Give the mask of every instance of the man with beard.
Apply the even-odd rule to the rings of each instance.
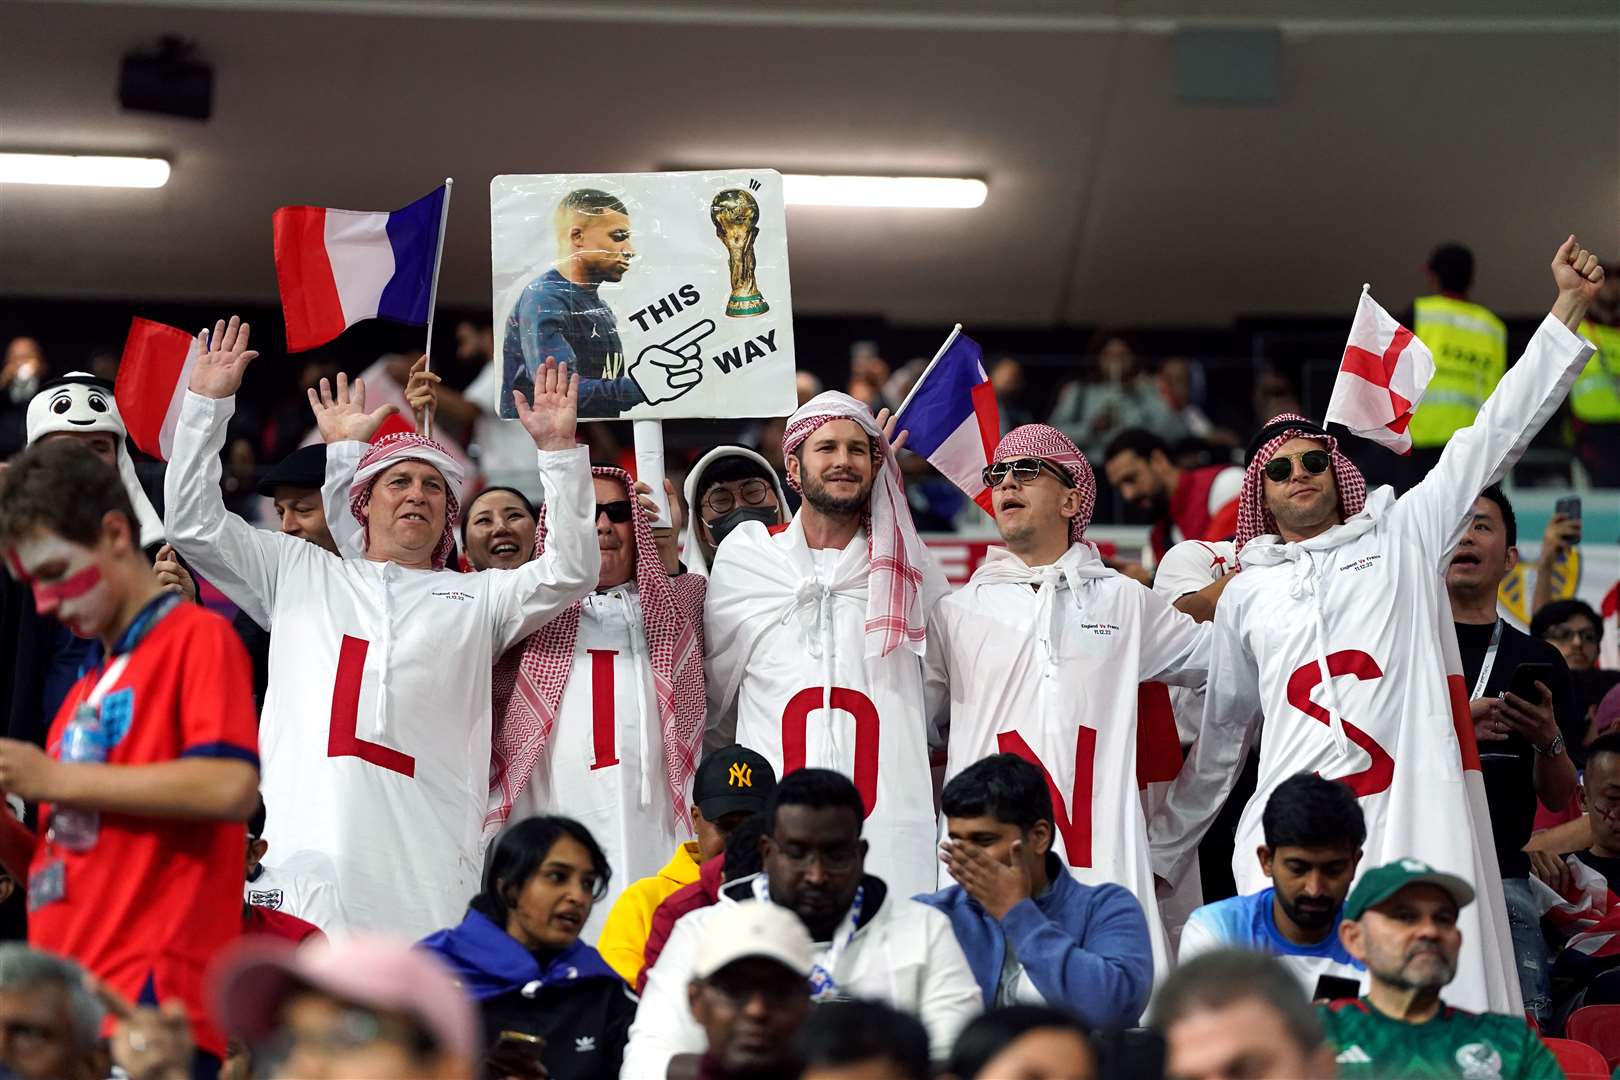
[[[1238,499],[1244,471],[1228,464],[1185,469],[1176,466],[1165,441],[1145,429],[1131,428],[1114,437],[1104,452],[1104,475],[1123,500],[1151,522],[1150,549],[1155,565],[1173,546],[1185,540],[1222,541],[1232,536],[1236,529]]]
[[[1173,881],[1229,792],[1263,713],[1258,787],[1239,824],[1233,869],[1241,892],[1257,891],[1264,883],[1246,854],[1260,844],[1260,814],[1272,791],[1289,776],[1310,771],[1348,784],[1362,801],[1370,862],[1412,858],[1463,870],[1480,885],[1481,901],[1461,916],[1469,941],[1457,998],[1470,1007],[1518,1013],[1522,1004],[1465,684],[1442,574],[1473,515],[1477,493],[1503,476],[1562,401],[1593,348],[1573,332],[1604,278],[1596,258],[1570,236],[1551,260],[1558,297],[1521,358],[1498,385],[1473,425],[1453,434],[1434,470],[1403,497],[1384,487],[1367,496],[1364,479],[1323,428],[1293,413],[1275,417],[1250,442],[1237,539],[1241,568],[1216,606],[1206,705],[1192,753],[1153,821],[1154,872]]]
[[[943,680],[927,682],[923,662],[929,615],[948,586],[915,532],[894,455],[887,411],[874,420],[864,404],[843,393],[826,391],[791,416],[783,442],[790,482],[805,498],[789,526],[773,535],[760,520],[745,521],[729,535],[712,568],[705,617],[711,746],[739,742],[763,754],[781,777],[807,765],[833,769],[853,778],[866,808],[874,862],[901,896],[933,891],[938,878],[933,852],[936,825],[929,755],[932,720],[945,704]]]
[[[1266,843],[1256,851],[1262,871],[1273,885],[1254,894],[1229,898],[1194,910],[1182,932],[1178,960],[1181,964],[1200,954],[1224,948],[1239,948],[1276,955],[1315,1000],[1349,995],[1331,992],[1337,980],[1358,988],[1365,978],[1364,967],[1347,953],[1337,935],[1340,912],[1359,863],[1366,825],[1354,795],[1343,784],[1302,773],[1282,783],[1268,801],[1263,819]]]
[[[1366,967],[1370,982],[1367,995],[1321,1006],[1318,1011],[1344,1080],[1363,1078],[1491,1077],[1495,1080],[1557,1080],[1564,1075],[1553,1055],[1522,1015],[1476,1014],[1444,1004],[1440,992],[1456,977],[1462,940],[1457,914],[1476,897],[1468,882],[1413,859],[1402,859],[1367,872],[1347,899],[1338,933],[1346,950]]]

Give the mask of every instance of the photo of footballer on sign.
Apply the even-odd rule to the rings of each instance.
[[[796,405],[790,290],[781,179],[772,169],[715,172],[498,176],[491,182],[493,317],[503,374],[499,413],[513,419],[512,390],[531,395],[534,373],[551,357],[581,375],[579,419],[648,419],[786,416]]]

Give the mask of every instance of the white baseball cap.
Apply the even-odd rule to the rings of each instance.
[[[697,978],[707,978],[730,964],[746,958],[761,957],[776,961],[802,977],[808,977],[813,967],[813,945],[807,930],[796,914],[773,903],[747,899],[741,903],[719,905],[705,927],[698,945],[694,973]]]

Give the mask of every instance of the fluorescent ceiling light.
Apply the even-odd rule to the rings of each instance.
[[[962,178],[855,176],[787,174],[783,176],[784,195],[787,205],[855,207],[930,208],[977,209],[985,200],[989,188],[983,180]]]
[[[4,152],[0,154],[0,183],[18,184],[140,188],[160,188],[167,183],[171,170],[168,161],[158,158],[60,154],[15,153]]]

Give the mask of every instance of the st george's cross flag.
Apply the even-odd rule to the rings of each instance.
[[[401,209],[390,212],[365,212],[304,206],[282,207],[273,214],[274,261],[286,326],[288,351],[299,352],[328,342],[359,321],[378,317],[416,326],[428,324],[448,190],[443,186]]]
[[[990,491],[981,477],[1000,439],[999,411],[994,391],[982,362],[982,349],[976,342],[962,334],[958,323],[897,411],[897,431],[908,432],[905,448],[926,458],[936,469],[992,516]]]
[[[1371,298],[1369,287],[1364,284],[1326,416],[1326,421],[1340,423],[1356,434],[1406,456],[1413,446],[1407,427],[1436,369],[1430,350],[1411,331],[1399,323]]]
[[[200,353],[199,337],[177,328],[137,317],[132,321],[117,373],[114,396],[129,436],[140,450],[153,457],[168,461],[179,414],[192,368]]]

